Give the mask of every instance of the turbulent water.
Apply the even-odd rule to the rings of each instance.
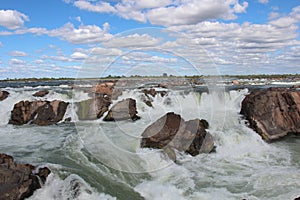
[[[239,114],[241,101],[249,92],[248,88],[240,89],[212,90],[208,92],[200,87],[193,91],[186,91],[181,89],[170,91],[168,95],[163,97],[157,95],[153,100],[153,109],[142,102],[141,94],[138,89],[132,89],[124,92],[117,100],[129,97],[136,99],[138,112],[141,119],[135,122],[104,122],[100,119],[92,121],[79,121],[76,115],[76,107],[74,103],[90,98],[84,90],[74,90],[68,85],[57,84],[49,86],[41,86],[3,87],[11,94],[8,98],[0,103],[0,139],[0,146],[1,152],[13,155],[18,162],[24,162],[42,166],[48,166],[52,172],[44,187],[38,190],[29,199],[33,200],[48,199],[79,199],[150,199],[209,199],[279,199],[293,199],[300,195],[300,140],[290,137],[283,141],[270,144],[265,143],[257,134],[246,126],[243,118]],[[142,149],[139,146],[141,134],[146,127],[169,111],[180,114],[185,120],[197,118],[204,118],[209,122],[210,126],[208,130],[213,136],[216,144],[216,153],[204,154],[193,157],[177,151],[178,163],[174,163],[162,152],[158,150]],[[70,102],[65,118],[71,117],[72,121],[44,127],[29,124],[21,126],[8,125],[10,114],[14,104],[22,100],[37,100],[35,99],[51,100],[58,99]],[[33,92],[46,88],[51,92],[43,98],[32,97]]]

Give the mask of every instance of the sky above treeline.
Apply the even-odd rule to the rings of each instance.
[[[207,75],[286,74],[295,74],[300,72],[300,38],[299,34],[300,10],[300,0],[294,0],[195,0],[82,0],[0,0],[0,79],[12,78],[47,77],[98,77],[110,75],[161,75],[165,73],[175,75]]]

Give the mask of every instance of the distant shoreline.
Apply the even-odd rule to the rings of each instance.
[[[146,79],[159,78],[157,79],[164,78],[190,78],[194,79],[201,78],[205,79],[206,78],[214,78],[245,79],[273,79],[292,78],[290,79],[300,78],[300,74],[274,74],[270,75],[264,74],[258,74],[256,75],[203,75],[183,76],[171,76],[173,75],[167,76],[132,76],[128,77],[124,76],[114,76],[102,77],[96,78],[98,77],[90,78],[68,78],[64,77],[58,78],[15,78],[8,79],[10,78],[5,79],[1,79],[0,82],[8,82],[21,81],[28,82],[49,81],[59,81],[64,80],[68,81],[83,80],[118,80],[124,78],[128,79],[132,79],[141,78]]]

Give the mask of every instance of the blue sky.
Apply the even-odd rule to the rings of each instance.
[[[42,77],[97,77],[109,75],[158,75],[164,72],[176,75],[207,74],[259,74],[300,73],[300,39],[299,35],[300,9],[300,0],[283,1],[279,0],[247,0],[243,1],[233,0],[118,0],[29,0],[25,2],[21,0],[0,0],[0,79],[11,78]]]

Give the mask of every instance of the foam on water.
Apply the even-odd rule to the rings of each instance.
[[[41,200],[39,199],[48,200],[63,200],[61,199],[68,200],[116,200],[116,198],[111,196],[107,194],[97,192],[91,187],[80,177],[74,174],[69,175],[66,179],[63,180],[56,176],[52,174],[50,174],[43,188],[35,192],[34,195],[27,199],[32,200]]]

